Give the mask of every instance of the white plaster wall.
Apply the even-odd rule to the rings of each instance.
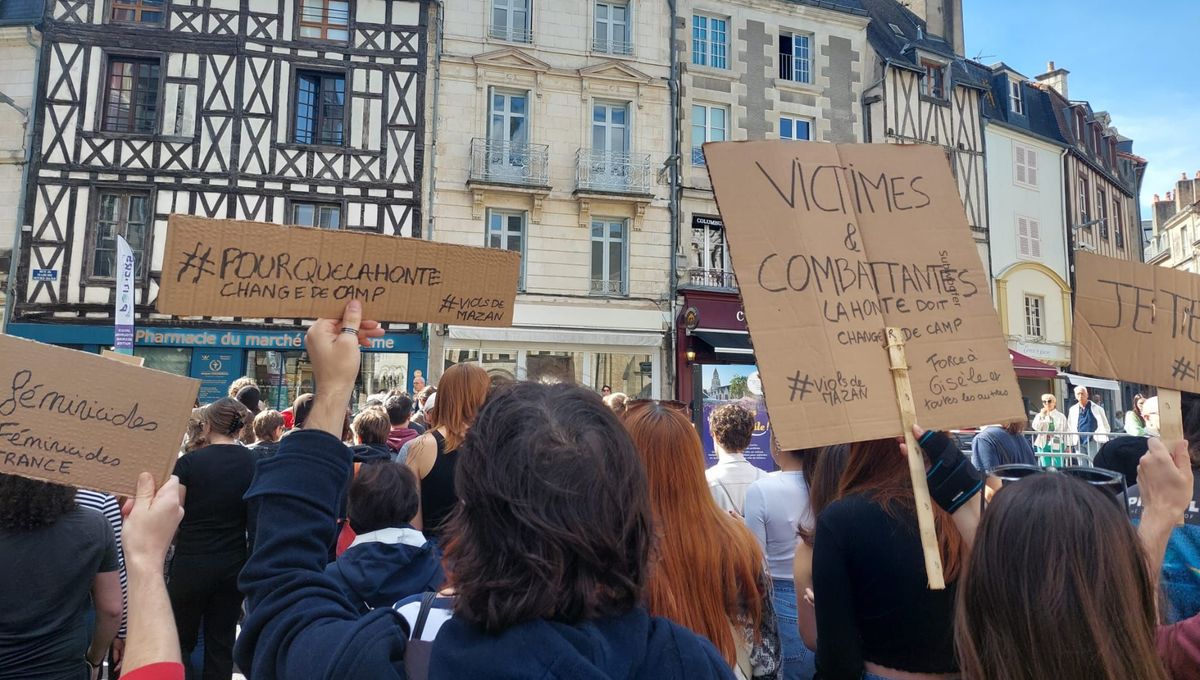
[[[1066,281],[1068,277],[1063,212],[1064,205],[1061,148],[997,124],[988,124],[985,128],[992,272],[997,277],[1017,262],[1034,261],[1047,266]],[[1013,143],[1037,150],[1038,156],[1038,179],[1037,190],[1015,183]],[[1039,258],[1024,257],[1018,253],[1017,216],[1032,218],[1040,222],[1041,250]]]
[[[26,133],[25,116],[11,106],[0,103],[0,255],[10,255],[20,218],[18,214],[26,149]],[[27,112],[31,109],[36,79],[35,69],[36,49],[27,42],[26,30],[22,27],[0,28],[0,82],[0,92]],[[6,288],[0,285],[0,305],[4,301]],[[8,270],[0,271],[0,281],[7,281]],[[40,41],[36,31],[33,36],[35,44]],[[0,329],[4,321],[0,317]],[[0,259],[7,262],[7,256]]]

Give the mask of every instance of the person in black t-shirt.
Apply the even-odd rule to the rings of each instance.
[[[206,407],[203,413],[203,433],[208,445],[184,455],[177,463],[174,471],[185,491],[185,515],[180,525],[168,586],[184,659],[188,658],[196,643],[201,621],[204,629],[204,680],[229,680],[232,676],[232,655],[237,623],[243,598],[237,587],[237,577],[247,557],[247,531],[253,529],[243,497],[254,476],[254,457],[250,450],[236,441],[249,419],[249,411],[235,399],[223,398]]]
[[[117,547],[112,529],[101,512],[76,506],[75,489],[0,473],[0,591],[0,680],[77,680],[94,675],[120,625],[122,609]],[[90,631],[86,615],[94,600],[97,616],[94,631]]]
[[[961,537],[950,517],[938,507],[934,512],[946,584],[943,590],[929,590],[916,518],[916,505],[906,463],[894,439],[852,443],[848,463],[840,483],[840,498],[824,509],[817,520],[813,553],[813,585],[818,643],[816,664],[821,680],[853,680],[900,675],[925,679],[957,677],[959,671],[954,646],[954,607],[960,567]]]

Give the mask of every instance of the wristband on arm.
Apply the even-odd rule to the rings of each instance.
[[[940,432],[929,430],[921,437],[919,444],[931,461],[931,467],[926,475],[931,498],[946,512],[953,513],[978,493],[984,487],[984,475],[966,458],[949,437]]]

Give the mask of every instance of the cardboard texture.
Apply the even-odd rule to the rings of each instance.
[[[902,435],[903,430],[887,353],[884,327],[897,326],[903,333],[918,422],[928,428],[970,427],[1025,417],[1012,364],[991,299],[990,288],[943,150],[936,146],[856,145],[776,141],[709,143],[704,150],[728,242],[776,436],[786,450]]]
[[[1072,368],[1075,372],[1189,392],[1200,392],[1200,276],[1178,270],[1077,252],[1072,353]]]
[[[157,301],[158,311],[179,316],[231,316],[253,318],[339,318],[346,302],[355,297],[364,303],[364,317],[381,321],[451,323],[478,326],[511,326],[520,269],[520,254],[506,250],[472,247],[379,235],[172,214],[169,218],[161,283]]]
[[[144,365],[144,357],[136,356],[129,354],[125,354],[105,349],[101,349],[100,354],[102,357],[128,364],[140,367]]]
[[[134,495],[138,473],[151,472],[160,484],[173,470],[200,382],[95,355],[0,334],[0,472],[127,496]]]

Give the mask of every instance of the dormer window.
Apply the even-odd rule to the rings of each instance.
[[[1009,102],[1011,112],[1017,115],[1024,115],[1024,108],[1022,84],[1019,80],[1009,80]]]
[[[921,93],[926,96],[938,99],[945,99],[945,81],[946,65],[938,62],[922,59],[921,64],[924,74],[921,83]]]

